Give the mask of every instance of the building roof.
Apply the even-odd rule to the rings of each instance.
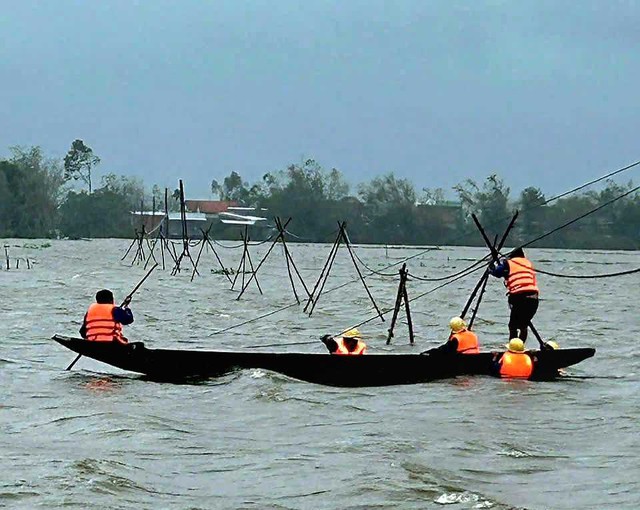
[[[140,216],[138,215],[147,216],[160,216],[164,217],[165,215],[164,211],[131,211],[132,216],[133,215]]]
[[[204,213],[190,212],[185,212],[185,219],[188,221],[207,221],[206,215]],[[181,212],[172,212],[168,215],[170,221],[181,221]]]
[[[185,212],[186,219],[189,221],[205,221],[208,219],[204,213],[196,212]],[[163,217],[165,216],[164,212],[154,211],[131,211],[131,214],[135,216],[147,216],[151,217],[158,216]],[[169,212],[168,217],[170,221],[181,221],[181,212]]]
[[[203,200],[191,199],[193,200],[185,200],[186,207],[189,211],[210,214],[214,214],[226,211],[229,207],[239,205],[234,201],[225,201]]]

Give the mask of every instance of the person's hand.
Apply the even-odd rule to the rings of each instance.
[[[321,341],[324,343],[328,342],[328,341],[333,339],[333,337],[329,334],[325,334],[325,335],[321,337]]]
[[[132,298],[131,296],[127,296],[124,301],[123,303],[123,307],[128,307],[130,303]]]

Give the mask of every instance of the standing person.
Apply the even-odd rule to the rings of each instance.
[[[131,300],[131,296],[128,296],[122,306],[115,306],[113,293],[110,290],[104,289],[96,292],[96,302],[90,305],[88,310],[84,317],[83,323],[80,329],[80,335],[87,340],[91,341],[106,342],[116,341],[125,344],[129,341],[122,335],[122,326],[131,324],[134,320],[132,312],[128,307]]]
[[[361,355],[365,354],[367,349],[365,343],[362,339],[362,335],[356,327],[345,332],[342,337],[335,338],[328,335],[323,336],[321,340],[325,343],[331,354],[342,355]]]
[[[530,356],[525,351],[524,342],[518,338],[513,338],[505,346],[508,350],[501,355],[496,354],[494,360],[494,367],[495,371],[500,377],[507,378],[529,378],[533,372],[533,362]]]
[[[537,284],[536,273],[530,260],[526,258],[522,248],[517,248],[506,258],[502,258],[497,265],[492,265],[489,272],[492,276],[505,279],[505,286],[507,287],[508,301],[511,310],[509,324],[509,332],[510,338],[518,338],[526,342],[529,324],[537,312],[539,301],[539,290]]]

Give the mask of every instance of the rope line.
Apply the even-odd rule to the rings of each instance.
[[[557,200],[591,185],[623,172],[632,168],[636,166],[640,165],[640,161],[631,164],[617,170],[611,172],[603,176],[588,182],[573,189],[566,192],[560,194],[549,199],[538,205],[532,207],[531,209],[545,205],[553,201]]]
[[[579,279],[594,279],[615,277],[628,275],[638,273],[640,272],[640,268],[612,273],[601,274],[591,275],[571,275],[555,273],[538,269],[539,268],[535,268],[535,272],[542,274],[554,277],[562,278]]]
[[[590,215],[615,202],[639,190],[640,190],[640,186],[636,186],[623,194],[618,196],[583,214],[574,219],[567,222],[546,233],[541,235],[534,239],[525,243],[520,246],[522,248],[529,246],[538,241],[558,231],[563,229],[572,224]]]
[[[260,241],[252,242],[247,242],[248,246],[258,246],[266,243],[272,240],[274,238],[273,237],[277,234],[273,233],[271,235],[264,240]],[[245,244],[241,243],[236,245],[231,246],[225,245],[214,239],[211,239],[214,243],[221,247],[231,249],[243,248]]]
[[[481,267],[477,267],[458,276],[450,281],[446,282],[435,287],[429,290],[415,296],[409,299],[409,303],[415,301],[440,289],[477,271],[483,268]],[[357,328],[372,321],[379,317],[379,315],[375,315],[363,321],[344,330],[336,336],[339,336],[343,334],[353,328]],[[383,316],[390,312],[396,307],[392,308],[385,309],[382,313]]]
[[[441,249],[438,245],[434,247],[431,247],[421,251],[411,256],[405,258],[393,264],[387,266],[380,271],[377,271],[371,268],[366,264],[362,260],[357,254],[354,249],[354,254],[359,262],[369,271],[373,274],[383,277],[395,277],[398,275],[395,273],[384,273],[383,271],[401,263],[404,263],[416,257],[423,255],[428,252]],[[426,279],[421,281],[441,281],[449,278],[454,277],[459,273],[455,273],[439,279],[430,280]],[[486,256],[475,263],[478,263],[487,258]],[[349,238],[347,233],[348,242],[353,246]],[[420,277],[416,277],[415,279],[420,280]],[[409,274],[409,276],[415,276],[410,274]]]
[[[489,254],[476,261],[472,264],[461,270],[455,273],[443,277],[431,278],[422,277],[409,273],[409,276],[414,279],[420,281],[429,282],[433,282],[444,281],[456,277],[461,274],[469,270],[474,268],[490,259],[491,255]]]
[[[395,278],[397,275],[397,273],[384,273],[380,271],[377,271],[368,266],[359,256],[355,250],[353,250],[353,254],[360,264],[373,274],[378,275],[376,276],[384,277],[386,278],[391,277]]]
[[[534,269],[536,273],[544,274],[549,276],[562,278],[583,279],[593,279],[614,277],[619,276],[623,276],[640,272],[640,268],[610,273],[591,275],[571,275],[556,273],[548,271],[541,270],[536,266]],[[528,269],[528,267],[514,259],[508,259],[513,263],[521,267]]]

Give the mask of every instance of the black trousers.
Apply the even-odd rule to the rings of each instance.
[[[537,293],[526,293],[510,295],[508,300],[511,310],[509,324],[509,330],[510,338],[520,338],[524,343],[528,335],[528,326],[537,311],[539,302]]]

